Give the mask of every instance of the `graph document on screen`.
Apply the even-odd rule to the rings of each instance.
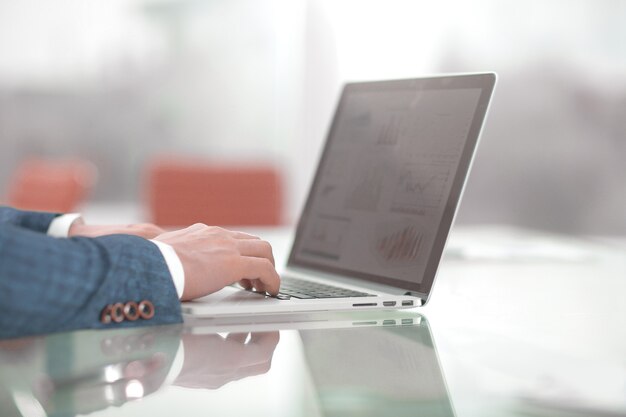
[[[419,283],[421,279],[447,202],[481,94],[481,88],[445,88],[441,89],[352,91],[345,94],[334,122],[327,150],[328,158],[323,158],[308,206],[307,218],[303,225],[303,235],[294,250],[298,259],[339,268]]]

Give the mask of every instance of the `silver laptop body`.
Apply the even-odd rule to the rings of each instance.
[[[325,311],[411,308],[427,302],[471,165],[495,83],[495,73],[482,73],[386,81],[347,83],[343,89],[309,195],[299,221],[287,266],[281,276],[287,295],[276,298],[232,286],[202,298],[182,304],[183,313],[201,317],[209,317]],[[313,284],[329,285],[344,288],[333,296],[318,291],[319,298],[303,297],[287,283],[294,278]]]

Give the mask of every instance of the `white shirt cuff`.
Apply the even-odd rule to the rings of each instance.
[[[57,217],[53,219],[48,228],[47,233],[50,236],[60,238],[64,238],[68,237],[70,228],[74,222],[78,220],[82,221],[81,215],[77,213],[73,213],[69,214],[65,214]]]
[[[184,291],[184,285],[185,281],[184,270],[180,259],[173,248],[169,245],[159,241],[153,240],[149,240],[159,248],[167,265],[175,287],[177,292],[178,298],[181,299]]]

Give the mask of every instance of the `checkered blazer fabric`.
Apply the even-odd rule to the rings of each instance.
[[[61,214],[18,210],[10,207],[0,206],[0,224],[12,224],[16,226],[43,233],[46,233],[52,220]]]
[[[181,319],[180,303],[166,263],[156,245],[142,238],[129,235],[112,235],[95,238],[78,237],[66,238],[55,238],[44,234],[55,214],[17,212],[12,209],[0,208],[0,338],[6,338],[87,328],[116,328],[156,324],[180,323]],[[148,300],[154,304],[155,314],[151,319],[104,324],[100,320],[101,311],[109,304]]]

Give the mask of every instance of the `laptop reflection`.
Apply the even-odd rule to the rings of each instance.
[[[317,395],[321,414],[328,417],[407,416],[451,417],[455,415],[427,322],[423,317],[411,325],[402,325],[402,320],[391,320],[389,325],[381,327],[357,327],[346,329],[306,330],[300,332],[306,358]]]

